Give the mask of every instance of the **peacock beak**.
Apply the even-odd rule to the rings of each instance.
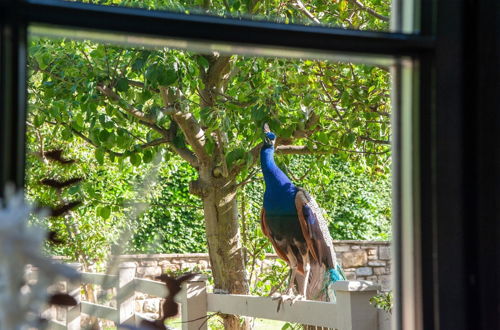
[[[264,138],[265,145],[274,146],[276,140],[276,136],[271,131],[268,124],[266,122],[263,126]]]
[[[266,133],[267,133],[271,132],[268,124],[266,123],[264,123],[263,128],[263,132]]]

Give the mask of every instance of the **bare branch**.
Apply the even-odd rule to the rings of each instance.
[[[249,175],[239,183],[235,186],[238,187],[240,187],[245,185],[253,181],[254,179],[252,178],[256,175],[257,171],[255,168],[253,171],[251,171]]]
[[[344,149],[331,146],[329,146],[329,149],[324,149],[310,148],[306,146],[294,145],[281,145],[276,148],[277,152],[284,154],[333,154],[339,152],[344,152],[364,154],[384,154],[389,153],[390,149],[378,152],[353,150]]]
[[[129,104],[109,87],[104,85],[97,87],[100,91],[112,101],[116,103],[122,107],[125,111],[141,121],[151,124],[155,124],[155,119],[149,118],[141,111]]]
[[[216,91],[215,93],[218,95],[222,96],[225,100],[224,102],[228,102],[241,107],[249,107],[257,103],[257,99],[251,101],[241,102],[232,97],[221,92]]]
[[[321,24],[321,23],[305,6],[300,0],[295,0],[295,4],[294,2],[295,7],[301,11],[306,16],[315,23],[317,24]]]
[[[205,83],[206,87],[210,88],[217,87],[224,77],[224,73],[229,72],[229,65],[231,57],[229,56],[214,55],[209,58],[210,66],[206,74],[205,79]]]
[[[86,142],[96,148],[97,148],[101,147],[98,145],[88,137],[79,131],[75,129],[69,125],[64,125],[69,128],[73,133],[74,134],[79,137]],[[115,156],[124,156],[124,153],[122,153],[116,152],[106,148],[103,148],[106,152]]]
[[[390,117],[390,113],[389,112],[381,111],[377,110],[376,107],[371,107],[369,108],[371,112],[378,114],[385,117]]]
[[[325,94],[329,100],[330,103],[332,107],[335,111],[340,119],[342,120],[343,118],[342,114],[341,114],[337,108],[337,103],[335,102],[330,94],[327,89],[324,83],[320,78],[319,80],[320,84],[325,93]]]
[[[163,144],[168,144],[172,150],[194,167],[198,167],[198,163],[196,157],[190,150],[183,148],[179,148],[174,145],[169,139],[165,138],[159,138],[143,144],[136,146],[141,150],[147,149],[147,148]],[[82,133],[69,126],[68,126],[73,133],[94,147],[99,148],[99,146],[95,143],[88,137]],[[112,154],[119,157],[125,156],[125,153],[116,152],[107,148],[103,148],[106,153]]]
[[[259,143],[258,145],[252,148],[249,152],[252,156],[253,161],[249,168],[254,166],[257,162],[259,158],[260,151],[263,143]],[[246,164],[238,164],[240,165],[235,165],[231,167],[230,172],[229,172],[231,177],[235,178],[238,174]]]
[[[390,18],[386,16],[380,14],[371,8],[367,7],[364,5],[358,0],[348,0],[348,1],[356,6],[360,9],[377,18],[383,21],[388,22],[390,21]]]
[[[95,72],[94,68],[92,64],[92,62],[89,57],[87,53],[85,52],[83,48],[83,44],[81,44],[81,45],[78,49],[84,56],[87,62],[86,62],[91,72]]]
[[[366,136],[360,136],[359,138],[362,140],[370,142],[377,144],[386,145],[391,145],[391,141],[389,140],[384,140],[374,139],[370,137]]]

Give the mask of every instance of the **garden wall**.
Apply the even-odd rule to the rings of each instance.
[[[351,280],[367,280],[372,281],[381,285],[384,292],[390,290],[391,260],[390,242],[370,241],[334,241],[337,258],[342,265],[348,279]],[[193,254],[152,254],[124,255],[120,257],[122,262],[135,262],[137,265],[136,277],[152,279],[164,272],[173,271],[177,271],[204,270],[209,268],[209,259],[207,254],[199,253]],[[146,296],[138,296],[136,302],[136,308],[137,312],[148,313],[157,313],[159,306],[160,300],[151,298]],[[278,257],[273,254],[268,254],[263,262],[258,266],[262,269],[272,264]]]

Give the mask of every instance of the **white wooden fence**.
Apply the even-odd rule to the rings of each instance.
[[[188,282],[184,283],[183,291],[178,295],[178,299],[181,304],[182,322],[182,330],[190,330],[207,329],[206,315],[215,312],[305,324],[342,330],[379,330],[377,310],[369,303],[369,299],[379,291],[379,286],[366,281],[340,281],[334,284],[336,292],[337,303],[331,303],[312,301],[298,301],[291,305],[286,303],[277,311],[278,302],[269,297],[263,297],[240,295],[207,293],[206,286],[206,277],[198,276]],[[164,297],[168,292],[166,286],[161,282],[135,278],[136,264],[128,262],[120,264],[118,275],[112,275],[88,273],[82,273],[82,283],[67,283],[67,292],[73,296],[78,301],[78,305],[67,309],[65,323],[49,320],[49,328],[54,329],[80,329],[80,314],[85,314],[112,321],[116,324],[134,325],[139,323],[141,319],[140,315],[135,313],[135,291],[158,297]],[[80,285],[89,283],[101,285],[103,289],[116,289],[116,308],[94,304],[80,300]]]

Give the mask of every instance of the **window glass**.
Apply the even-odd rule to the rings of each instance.
[[[265,123],[276,136],[276,163],[294,184],[307,190],[317,201],[335,245],[338,261],[348,279],[367,280],[381,284],[384,293],[391,290],[391,115],[391,78],[389,67],[354,63],[302,58],[275,57],[225,53],[206,47],[205,51],[168,48],[124,47],[91,41],[33,36],[29,43],[29,67],[26,190],[30,200],[55,208],[77,202],[72,210],[40,223],[58,236],[62,244],[47,244],[47,253],[79,262],[87,272],[103,272],[110,263],[109,255],[175,253],[211,253],[211,257],[180,256],[175,260],[143,260],[137,277],[154,278],[164,272],[175,274],[190,271],[201,271],[209,274],[210,284],[221,290],[258,295],[269,295],[274,289],[284,293],[289,266],[268,253],[275,253],[269,239],[262,233],[260,220],[265,188],[260,159]],[[112,304],[108,294],[86,288],[84,299],[103,304]],[[373,300],[379,308],[390,308],[390,300],[386,294]],[[279,325],[259,320],[264,328]],[[226,267],[238,272],[225,272]]]

